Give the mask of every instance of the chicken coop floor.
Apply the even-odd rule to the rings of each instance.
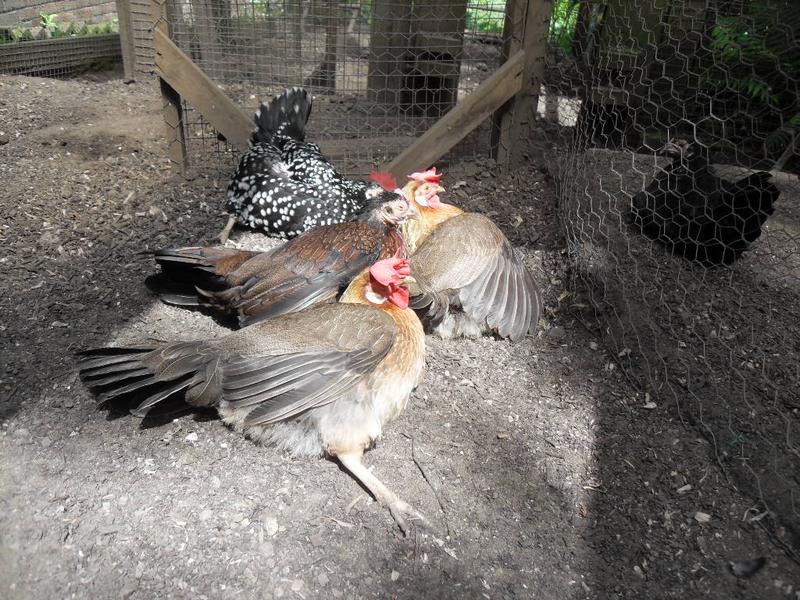
[[[537,169],[501,178],[486,164],[463,163],[451,169],[445,181],[450,201],[491,215],[527,257],[545,291],[546,309],[539,335],[516,345],[490,339],[444,342],[429,338],[428,375],[406,411],[366,459],[377,475],[436,523],[441,532],[400,537],[387,511],[371,501],[353,480],[328,460],[294,460],[242,438],[206,414],[187,414],[153,425],[99,409],[76,379],[72,354],[77,349],[149,336],[169,339],[219,335],[225,331],[208,317],[158,304],[142,283],[154,266],[143,250],[209,241],[221,229],[224,179],[174,180],[164,157],[159,98],[151,85],[0,77],[0,179],[3,183],[0,327],[3,360],[0,453],[0,594],[4,598],[639,598],[798,598],[799,568],[754,521],[742,520],[752,502],[727,484],[706,442],[681,425],[671,405],[645,408],[645,399],[628,385],[601,344],[601,333],[575,316],[584,300],[566,295],[565,258],[556,223],[552,183]],[[764,557],[766,566],[749,579],[734,577],[728,563]],[[255,236],[245,235],[234,242],[249,245]]]

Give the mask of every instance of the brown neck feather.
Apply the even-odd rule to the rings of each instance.
[[[354,303],[370,305],[389,312],[396,321],[405,319],[406,313],[413,313],[413,311],[407,311],[398,307],[387,300],[381,304],[373,304],[366,298],[369,282],[369,269],[367,268],[354,279],[349,285],[341,297],[339,301],[343,303]]]
[[[357,276],[350,283],[341,297],[339,301],[345,303],[370,304],[365,296],[369,280],[369,268],[366,268]]]

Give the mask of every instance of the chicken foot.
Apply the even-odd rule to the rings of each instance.
[[[359,453],[337,454],[338,460],[351,474],[368,489],[379,503],[388,508],[398,526],[404,534],[408,535],[409,527],[406,519],[414,524],[418,524],[430,530],[434,529],[425,516],[406,502],[402,500],[376,477],[361,461],[362,455]]]

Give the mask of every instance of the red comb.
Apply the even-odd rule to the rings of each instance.
[[[411,271],[409,263],[407,259],[397,258],[389,258],[374,263],[370,269],[370,276],[379,284],[383,286],[396,286],[401,284],[405,277],[409,276]]]
[[[411,179],[422,182],[434,183],[438,184],[440,181],[443,175],[442,173],[436,173],[436,169],[435,166],[426,171],[413,173],[408,177]]]
[[[393,191],[397,189],[397,183],[393,175],[388,172],[382,172],[372,171],[370,175],[369,179],[377,183],[387,191]]]
[[[395,257],[382,260],[375,263],[370,268],[371,285],[374,291],[383,296],[391,303],[404,310],[409,304],[409,291],[402,284],[411,271],[408,260],[399,258]]]

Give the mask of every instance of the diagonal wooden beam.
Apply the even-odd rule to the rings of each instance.
[[[522,72],[525,62],[525,56],[522,50],[513,55],[496,71],[468,96],[462,100],[413,143],[384,168],[400,179],[412,172],[429,167],[511,98],[519,92],[522,86]]]
[[[241,151],[247,150],[249,134],[255,125],[240,108],[179,48],[175,45],[162,30],[154,29],[155,63],[160,77],[164,80],[184,99],[202,114],[204,118],[234,146]]]
[[[429,167],[521,89],[521,75],[525,61],[524,52],[520,51],[512,56],[473,92],[460,102],[389,164],[387,169],[398,177],[404,177],[413,171]],[[204,118],[234,146],[241,151],[246,150],[253,123],[241,109],[159,28],[154,33],[155,61],[159,76],[165,81],[185,100],[202,114]]]

